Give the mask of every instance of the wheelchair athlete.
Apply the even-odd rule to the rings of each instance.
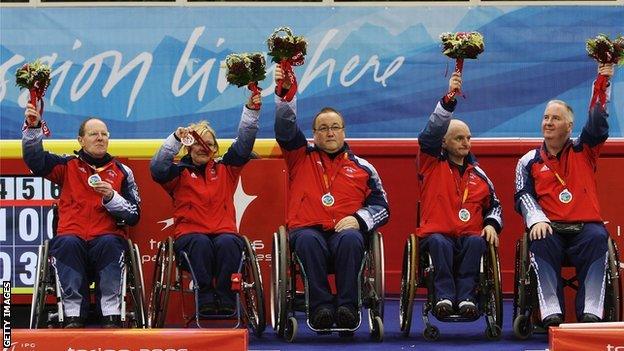
[[[296,97],[288,103],[276,94],[276,114],[275,125],[276,139],[283,153],[289,172],[289,192],[287,222],[291,249],[297,254],[306,273],[309,285],[310,322],[312,327],[319,330],[332,328],[335,324],[338,328],[353,329],[359,325],[358,276],[364,255],[365,246],[363,233],[372,232],[388,221],[389,209],[385,193],[378,173],[370,163],[354,154],[345,142],[345,122],[341,114],[332,108],[324,108],[313,118],[314,145],[308,145],[306,138],[296,122]],[[334,266],[337,293],[336,300],[330,291],[327,276],[330,263]],[[285,91],[290,88],[289,80],[278,66],[275,71],[275,81],[283,79]]]
[[[570,139],[573,128],[574,114],[570,106],[561,100],[552,100],[547,103],[541,124],[544,143],[538,148],[530,151],[519,160],[516,170],[516,190],[515,195],[516,209],[524,218],[531,242],[529,248],[531,264],[537,275],[537,291],[542,323],[545,328],[563,323],[563,285],[561,277],[562,260],[566,254],[577,271],[579,286],[576,298],[576,308],[577,320],[584,322],[597,322],[603,319],[605,273],[608,253],[607,244],[608,235],[600,214],[595,175],[600,150],[608,137],[606,101],[590,106],[589,117],[578,139],[574,141]],[[614,73],[614,64],[598,64],[598,74],[610,79]],[[611,87],[608,83],[604,89],[594,84],[594,93],[609,98]]]
[[[102,318],[103,327],[112,328],[121,326],[121,301],[123,258],[126,247],[126,233],[117,225],[120,221],[127,225],[134,225],[138,222],[140,213],[138,189],[131,169],[108,154],[109,134],[106,124],[102,120],[92,117],[85,119],[79,127],[78,139],[81,149],[73,156],[59,156],[43,150],[42,141],[43,135],[40,111],[30,103],[25,111],[26,127],[23,131],[22,148],[25,162],[34,175],[46,178],[62,187],[59,205],[58,233],[50,242],[50,254],[61,288],[65,319],[65,328],[84,328],[90,300],[88,287],[91,280],[95,280],[97,298]]]
[[[240,174],[244,166],[250,159],[258,128],[259,109],[253,109],[254,104],[261,104],[260,94],[250,96],[243,109],[237,138],[221,159],[214,159],[218,152],[218,146],[214,129],[204,120],[186,127],[180,127],[166,139],[156,155],[152,159],[150,167],[153,179],[160,184],[173,198],[175,234],[174,250],[179,260],[182,251],[186,252],[199,286],[198,302],[200,315],[234,315],[236,311],[236,295],[231,288],[231,274],[238,271],[244,244],[237,231],[233,198]],[[177,164],[174,159],[184,144],[187,153]]]
[[[422,207],[420,222],[417,234],[420,238],[420,250],[429,252],[434,266],[434,286],[436,301],[433,310],[434,315],[441,320],[453,314],[469,319],[477,318],[479,312],[476,304],[475,287],[478,280],[480,258],[486,250],[486,242],[498,246],[498,235],[502,228],[502,213],[500,203],[495,193],[493,185],[470,152],[471,145],[470,140],[471,136],[469,128],[464,122],[452,118],[457,101],[448,93],[437,105],[426,126],[418,138],[420,147],[419,151]],[[462,80],[460,73],[454,73],[449,82],[449,93],[461,89]]]

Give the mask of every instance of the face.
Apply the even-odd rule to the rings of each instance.
[[[467,125],[459,120],[451,120],[449,127],[443,141],[443,147],[454,161],[462,159],[461,160],[469,154],[471,147],[471,134]]]
[[[316,119],[314,131],[314,142],[318,148],[328,153],[332,153],[336,152],[342,148],[344,144],[345,132],[342,118],[334,112],[326,112],[319,115]]]
[[[568,111],[564,106],[558,103],[551,103],[546,107],[541,126],[544,139],[551,141],[563,141],[568,139],[572,131],[573,123],[568,118]]]
[[[109,133],[106,125],[103,121],[96,119],[92,119],[86,122],[84,130],[84,135],[77,138],[82,148],[86,153],[95,158],[102,158],[107,152],[109,141]]]
[[[196,142],[187,148],[187,150],[191,157],[194,164],[197,165],[203,165],[207,163],[212,159],[216,152],[216,143],[211,133],[206,132],[202,135],[202,139],[209,148],[210,150],[209,154],[199,143]]]

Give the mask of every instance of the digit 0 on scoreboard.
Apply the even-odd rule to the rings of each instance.
[[[18,175],[0,175],[0,279],[12,281],[15,292],[20,293],[31,293],[37,259],[37,248],[44,240],[53,238],[53,214],[52,205],[60,197],[60,186],[40,177]]]

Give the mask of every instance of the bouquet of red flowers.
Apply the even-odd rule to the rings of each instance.
[[[587,40],[586,45],[586,49],[589,56],[593,58],[598,62],[602,64],[624,64],[624,37],[620,36],[613,40],[612,42],[606,34],[600,34],[594,38]],[[594,85],[594,90],[590,104],[590,110],[599,100],[604,110],[606,103],[606,89],[608,85],[608,76],[600,75],[599,74]]]
[[[29,90],[30,96],[29,102],[37,108],[39,102],[40,104],[39,112],[43,115],[43,109],[44,105],[43,98],[50,83],[51,67],[43,63],[39,60],[35,60],[34,62],[25,64],[16,71],[16,85],[21,88],[25,88]],[[44,135],[48,136],[50,135],[50,131],[46,123],[42,119],[42,128]],[[25,120],[24,130],[28,125]]]
[[[286,27],[280,27],[274,31],[267,41],[268,49],[268,55],[272,57],[272,61],[279,64],[285,75],[291,83],[291,87],[283,99],[290,102],[297,91],[297,85],[296,78],[293,71],[292,66],[298,66],[303,64],[307,49],[307,43],[304,37],[300,36],[294,36],[290,28]],[[282,90],[283,80],[277,82],[276,91],[278,95],[282,95]],[[284,33],[284,36],[279,36],[280,31]]]
[[[266,76],[266,62],[264,56],[260,53],[244,53],[240,54],[231,54],[227,56],[225,61],[227,69],[226,77],[228,82],[239,87],[246,86],[251,90],[253,95],[260,94],[260,89],[257,84],[260,81],[264,80]],[[260,108],[259,104],[254,106],[255,109]]]
[[[484,40],[482,35],[477,32],[464,32],[450,33],[449,32],[441,34],[440,38],[442,42],[443,54],[451,58],[456,60],[455,68],[455,72],[462,73],[464,59],[476,59],[478,55],[484,51]],[[453,98],[459,91],[451,92],[447,95],[449,99]]]

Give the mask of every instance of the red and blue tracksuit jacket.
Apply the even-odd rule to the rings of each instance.
[[[227,233],[237,233],[235,209],[233,198],[243,166],[249,161],[258,129],[258,123],[259,111],[251,110],[244,107],[241,119],[238,128],[238,136],[221,159],[211,160],[208,164],[201,166],[194,165],[189,154],[184,156],[178,164],[173,161],[183,145],[172,133],[165,141],[155,156],[151,160],[150,168],[153,179],[165,189],[173,199],[174,207],[174,213],[175,237],[190,233],[214,234]]]
[[[502,217],[502,209],[492,183],[484,172],[479,166],[474,155],[470,154],[466,157],[466,169],[461,176],[458,167],[451,166],[446,153],[442,147],[443,138],[447,131],[456,103],[454,99],[452,103],[444,104],[440,101],[431,115],[427,124],[418,139],[420,147],[419,156],[419,176],[422,183],[421,192],[421,209],[420,225],[416,232],[419,237],[425,237],[434,233],[439,233],[455,237],[467,235],[480,235],[484,226],[491,224],[499,234],[503,226]],[[469,220],[465,222],[461,221],[458,214],[463,207],[471,213]],[[462,177],[468,189],[468,196],[462,205],[463,189],[458,189],[462,182]]]
[[[41,176],[61,186],[61,195],[58,203],[59,209],[59,218],[57,230],[57,235],[75,235],[87,241],[99,236],[107,234],[114,234],[126,238],[126,232],[117,224],[121,222],[128,225],[135,225],[140,219],[140,200],[137,186],[131,169],[107,154],[108,163],[100,167],[99,173],[86,161],[82,150],[75,156],[59,156],[43,150],[42,140],[43,136],[41,128],[28,128],[23,131],[22,146],[24,161],[35,176]],[[113,198],[104,204],[101,195],[94,191],[88,183],[88,177],[97,172],[101,179],[111,184],[115,192]]]
[[[284,155],[289,173],[289,193],[287,219],[287,224],[290,229],[315,226],[321,226],[324,231],[333,230],[336,223],[346,216],[354,216],[358,221],[362,232],[371,232],[387,222],[389,217],[389,207],[379,174],[369,162],[353,154],[346,143],[342,153],[333,158],[315,146],[309,144],[296,122],[296,98],[289,103],[284,102],[277,98],[277,103],[275,126],[276,139]],[[335,167],[340,167],[330,189],[331,193],[335,200],[333,206],[324,206],[321,199],[325,193],[323,181],[323,166],[329,169],[324,171],[331,175]]]

